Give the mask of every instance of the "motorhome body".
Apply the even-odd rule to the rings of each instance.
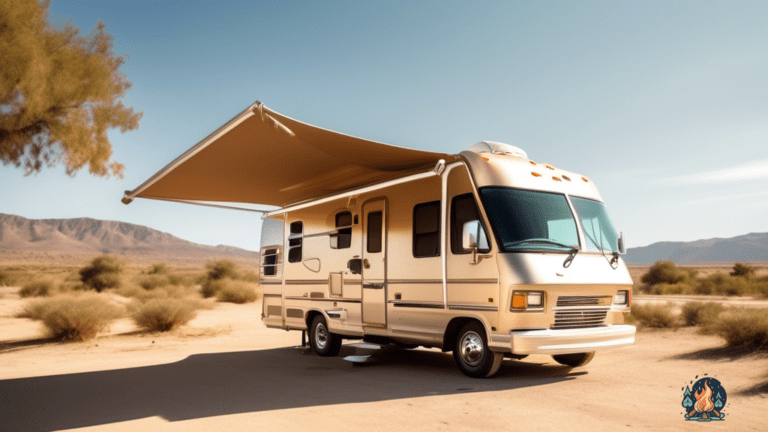
[[[623,323],[630,310],[632,281],[620,255],[618,238],[594,183],[586,177],[528,159],[524,151],[501,143],[480,142],[458,155],[443,159],[426,169],[409,167],[354,188],[342,177],[338,177],[347,187],[329,194],[286,205],[265,215],[262,226],[260,283],[264,293],[262,317],[268,327],[309,332],[311,347],[321,355],[337,355],[343,338],[358,338],[408,347],[432,347],[452,352],[460,369],[467,375],[478,377],[493,376],[505,355],[520,357],[530,354],[547,354],[563,364],[578,366],[588,363],[596,350],[633,344],[635,328]],[[274,129],[293,135],[298,125],[271,112]],[[323,185],[333,184],[333,176],[321,176]],[[128,201],[142,192],[142,187],[126,195]]]

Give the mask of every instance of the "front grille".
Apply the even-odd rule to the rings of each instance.
[[[559,310],[555,311],[555,322],[552,328],[557,329],[580,328],[597,327],[603,325],[609,308],[581,308],[572,310]]]
[[[609,306],[611,297],[609,296],[559,296],[557,299],[557,307],[589,306]]]

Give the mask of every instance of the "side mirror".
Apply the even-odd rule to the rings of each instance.
[[[463,224],[462,233],[462,249],[465,251],[470,251],[474,250],[478,248],[478,241],[480,233],[482,227],[478,219],[473,221],[468,221]]]
[[[619,236],[617,241],[618,251],[620,255],[625,255],[626,253],[625,240],[624,242],[623,231]]]

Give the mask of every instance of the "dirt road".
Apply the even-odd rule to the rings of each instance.
[[[588,367],[573,369],[557,365],[547,356],[532,356],[522,361],[506,361],[494,379],[478,380],[465,377],[457,370],[450,355],[433,350],[400,351],[381,356],[374,364],[354,365],[337,358],[325,358],[291,347],[299,342],[300,333],[266,329],[259,320],[260,304],[238,305],[221,304],[212,310],[203,310],[187,329],[161,335],[137,334],[127,320],[113,325],[111,334],[80,344],[63,344],[40,340],[17,341],[37,332],[36,323],[8,317],[19,304],[5,297],[0,300],[0,430],[45,430],[83,428],[90,430],[249,430],[578,430],[601,431],[632,430],[680,430],[700,427],[682,419],[682,388],[697,376],[708,374],[720,380],[728,393],[725,421],[703,426],[713,430],[765,430],[764,410],[768,405],[768,357],[722,348],[717,337],[699,336],[691,329],[639,333],[635,346],[600,352]]]

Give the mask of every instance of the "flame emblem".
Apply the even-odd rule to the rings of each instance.
[[[682,405],[685,409],[685,416],[686,420],[704,421],[718,421],[723,420],[725,415],[722,411],[726,404],[727,395],[719,380],[705,376],[694,383],[691,380],[692,387],[686,386],[684,390]]]

